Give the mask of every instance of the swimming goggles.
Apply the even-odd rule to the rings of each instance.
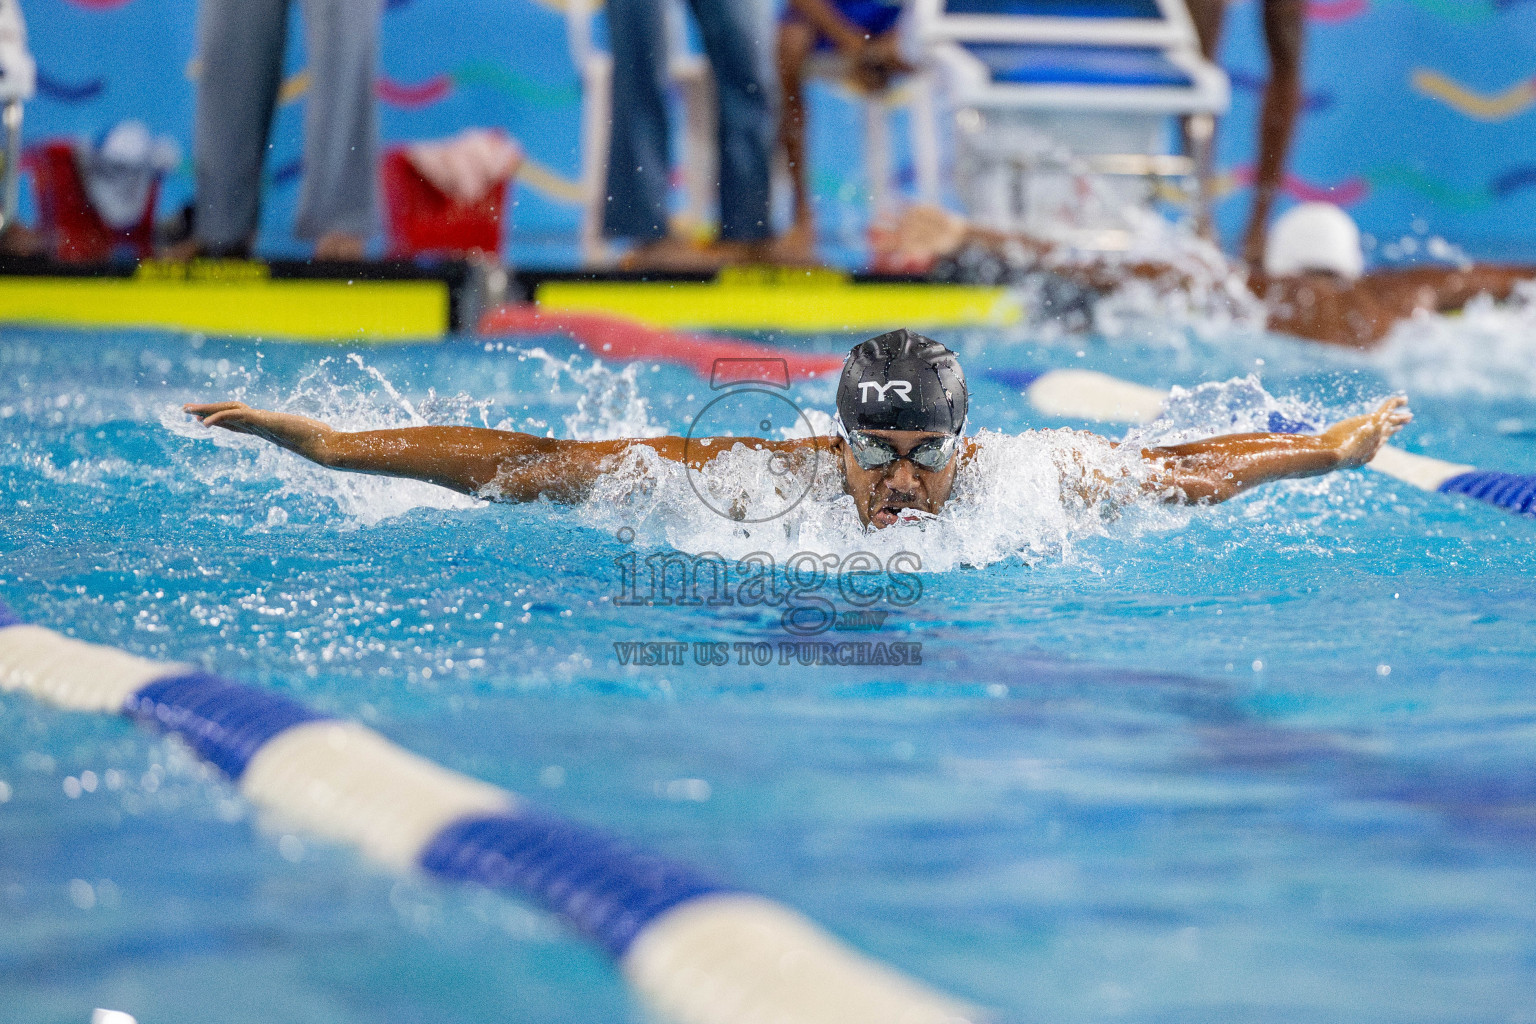
[[[904,455],[884,440],[862,431],[847,431],[839,421],[837,425],[841,434],[847,442],[857,464],[864,470],[881,469],[904,457],[919,468],[929,471],[941,471],[954,456],[961,440],[957,434],[931,438],[919,443]]]

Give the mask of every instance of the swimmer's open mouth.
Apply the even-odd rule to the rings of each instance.
[[[916,505],[899,502],[894,502],[877,506],[871,510],[870,521],[880,527],[885,527],[904,520],[916,520],[930,517],[930,513]]]

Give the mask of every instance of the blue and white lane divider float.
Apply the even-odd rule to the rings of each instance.
[[[1169,393],[1093,371],[1076,368],[998,375],[1002,382],[1018,387],[1037,411],[1058,418],[1133,424],[1149,423],[1161,415]],[[1369,467],[1425,491],[1468,496],[1519,514],[1536,517],[1536,476],[1489,471],[1419,455],[1389,445],[1381,448]],[[1272,429],[1311,429],[1305,424],[1272,424]]]
[[[722,885],[694,868],[634,849],[600,830],[536,810],[519,796],[416,756],[359,724],[321,715],[284,696],[220,678],[190,665],[153,661],[20,622],[0,604],[0,691],[22,691],[62,709],[122,714],[179,737],[282,825],[353,844],[384,866],[481,884],[552,910],[614,958],[632,989],[651,1012],[677,1024],[960,1024],[982,1020],[979,1009],[926,987],[854,951],[793,910],[767,899]]]

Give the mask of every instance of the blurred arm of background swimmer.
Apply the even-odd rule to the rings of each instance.
[[[603,441],[581,441],[549,438],[511,431],[453,426],[425,426],[353,432],[338,431],[317,420],[294,414],[255,409],[238,402],[188,404],[183,408],[206,426],[254,435],[328,468],[417,479],[467,493],[524,503],[543,497],[558,501],[578,501],[615,459],[635,444],[650,447],[664,458],[699,468],[736,443],[806,457],[825,445],[825,438],[773,441],[751,438],[705,439],[673,437]]]
[[[1396,395],[1368,414],[1340,421],[1317,435],[1282,433],[1258,433],[1227,435],[1185,444],[1143,450],[1143,458],[1161,467],[1147,487],[1178,503],[1221,502],[1260,484],[1278,480],[1320,475],[1336,470],[1363,466],[1374,457],[1381,446],[1412,419],[1404,398]]]
[[[894,223],[870,228],[875,267],[888,272],[928,274],[939,260],[955,256],[968,246],[997,254],[1016,272],[1040,270],[1071,279],[1095,292],[1108,292],[1124,284],[1127,278],[1150,280],[1167,289],[1188,289],[1194,283],[1188,273],[1167,263],[1122,260],[1111,257],[1085,260],[1081,254],[1023,232],[1007,232],[972,224],[963,217],[932,205],[918,204],[905,208]]]
[[[1268,328],[1310,340],[1361,348],[1370,347],[1382,340],[1396,323],[1420,310],[1441,313],[1459,310],[1480,293],[1502,302],[1510,296],[1516,283],[1536,278],[1536,266],[1476,265],[1464,268],[1420,267],[1372,272],[1353,282],[1323,272],[1262,279],[1255,286],[1269,309]]]
[[[1508,300],[1516,283],[1536,278],[1536,267],[1510,265],[1478,264],[1464,268],[1420,267],[1372,272],[1363,277],[1361,283],[1381,303],[1404,318],[1419,309],[1442,313],[1460,309],[1478,295],[1486,294],[1496,301]]]

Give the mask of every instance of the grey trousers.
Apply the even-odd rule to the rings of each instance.
[[[238,251],[252,239],[258,226],[263,167],[276,100],[282,81],[283,57],[290,0],[201,0],[199,16],[200,75],[197,90],[194,130],[195,236],[208,251]],[[382,0],[302,0],[309,79],[306,98],[303,182],[295,233],[311,241],[331,232],[370,237],[376,224],[377,118],[373,94]]]

